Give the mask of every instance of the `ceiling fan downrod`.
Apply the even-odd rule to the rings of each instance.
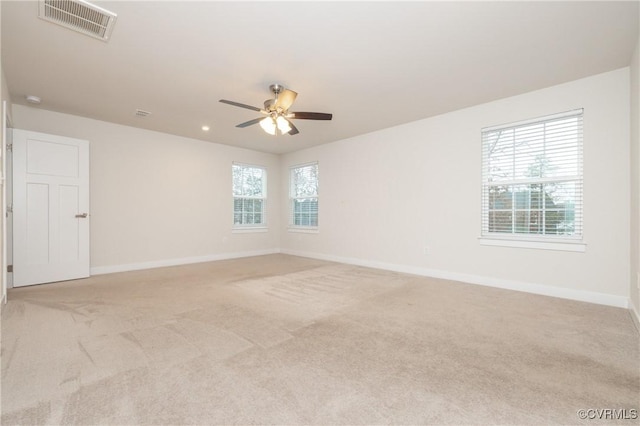
[[[269,88],[276,98],[277,99],[279,93],[281,93],[283,89],[284,91],[284,86],[281,85],[276,83],[269,86]]]

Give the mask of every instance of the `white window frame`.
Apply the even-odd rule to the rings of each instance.
[[[319,162],[313,162],[295,165],[290,167],[289,174],[289,221],[288,230],[292,232],[296,232],[317,233],[319,224]],[[316,194],[313,196],[308,196],[296,197],[294,174],[295,170],[312,166],[316,167]],[[316,225],[299,225],[295,224],[295,201],[301,199],[315,199],[318,207],[316,219]]]
[[[236,162],[232,162],[232,195],[233,199],[232,210],[232,222],[233,226],[232,231],[234,233],[257,232],[267,232],[267,168],[263,166]],[[262,170],[263,175],[262,182],[262,194],[259,196],[236,195],[234,189],[235,184],[234,179],[234,167],[258,169]],[[237,199],[256,200],[262,200],[261,223],[245,224],[239,224],[235,222],[236,212],[235,207]],[[243,214],[244,210],[240,213]]]
[[[586,252],[586,246],[584,242],[583,221],[583,134],[584,130],[583,119],[583,108],[504,125],[482,128],[482,174],[481,235],[479,239],[481,245],[568,251]],[[579,117],[580,131],[576,140],[577,148],[577,170],[575,174],[552,177],[535,177],[525,178],[514,176],[508,180],[502,180],[495,182],[490,181],[488,148],[488,135],[505,130],[515,129],[534,124],[549,123],[569,117]],[[523,185],[544,184],[550,183],[574,183],[576,187],[576,203],[574,220],[577,227],[573,235],[540,234],[521,232],[517,232],[515,222],[512,222],[511,232],[492,232],[489,228],[489,187],[497,185],[510,187]],[[522,167],[524,163],[517,163],[517,158],[523,151],[517,151],[514,138],[513,162],[515,171],[517,164]],[[517,203],[512,201],[510,209],[512,210],[512,221],[516,220]],[[541,217],[544,221],[547,211],[543,195]],[[546,147],[546,132],[544,146]],[[543,221],[543,233],[545,229]]]

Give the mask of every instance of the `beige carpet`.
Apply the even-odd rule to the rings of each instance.
[[[576,412],[581,409],[639,410],[640,376],[639,334],[626,310],[284,255],[259,257],[99,276],[88,279],[12,290],[2,314],[2,424],[97,424],[120,425],[147,424],[601,424],[605,423],[638,424],[637,420],[602,421],[580,419]]]

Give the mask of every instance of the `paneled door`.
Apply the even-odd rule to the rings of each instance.
[[[90,273],[89,239],[90,235],[89,198],[89,141],[14,129],[13,138],[13,287],[89,277]]]

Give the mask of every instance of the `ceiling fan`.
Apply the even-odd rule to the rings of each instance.
[[[329,113],[309,112],[293,112],[289,110],[297,96],[296,92],[285,88],[279,84],[272,84],[269,88],[274,95],[274,99],[269,99],[264,102],[264,108],[260,108],[224,99],[219,100],[219,102],[260,112],[267,117],[259,117],[237,125],[236,127],[243,128],[259,123],[263,130],[271,135],[284,134],[294,135],[300,133],[290,119],[331,120],[333,115]]]

